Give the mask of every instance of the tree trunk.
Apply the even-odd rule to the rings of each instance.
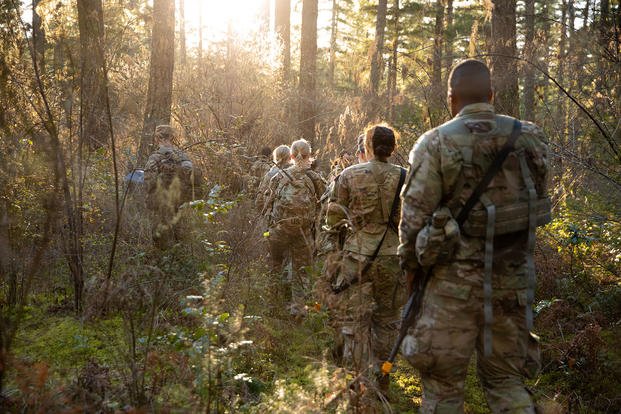
[[[394,29],[392,47],[392,53],[389,76],[388,83],[388,118],[390,122],[394,122],[395,117],[394,110],[394,100],[397,93],[397,73],[398,59],[399,37],[399,32],[400,4],[399,0],[394,0],[393,13],[393,17]]]
[[[329,83],[331,87],[334,87],[334,81],[336,61],[337,35],[338,11],[338,0],[333,0],[332,3],[331,31],[330,44],[329,76]]]
[[[442,62],[443,46],[444,24],[444,7],[443,0],[436,0],[435,7],[435,19],[434,42],[432,62],[431,91],[429,106],[429,114],[432,127],[439,125],[441,123],[444,98],[442,83]]]
[[[574,0],[562,0],[561,9],[561,22],[560,26],[561,30],[557,56],[558,64],[556,79],[560,85],[564,85],[565,81],[565,64],[567,41],[567,21],[568,1]],[[565,96],[559,91],[557,91],[556,116],[556,124],[555,126],[558,131],[558,144],[560,148],[565,148],[567,141],[567,136],[566,107]],[[554,175],[556,184],[561,186],[563,190],[562,194],[569,195],[568,188],[566,187],[564,177],[566,174],[563,157],[558,157],[557,167],[558,169]]]
[[[185,66],[187,58],[186,38],[185,17],[185,0],[179,0],[179,11],[180,17],[179,15],[180,27],[179,31],[180,57],[180,63]]]
[[[143,164],[153,143],[153,134],[156,126],[160,124],[169,124],[171,117],[172,92],[174,61],[174,34],[175,30],[174,9],[174,0],[154,0],[153,13],[153,24],[151,46],[150,72],[144,122],[138,157],[139,166]]]
[[[378,0],[377,11],[375,37],[371,56],[370,79],[370,99],[371,107],[367,112],[371,118],[377,115],[380,105],[378,97],[379,91],[379,85],[383,70],[384,65],[383,60],[383,54],[387,7],[387,0]]]
[[[445,39],[446,37],[445,46],[444,59],[445,63],[446,73],[443,84],[445,88],[446,87],[449,74],[452,68],[453,62],[453,45],[455,34],[453,24],[454,11],[453,8],[453,0],[447,0],[446,9],[446,24]]]
[[[492,0],[493,5],[492,16],[491,61],[492,80],[495,93],[494,103],[497,111],[515,117],[519,117],[519,100],[517,76],[517,62],[515,58],[517,54],[516,41],[516,0]]]
[[[282,76],[284,81],[290,81],[290,75],[291,62],[290,53],[291,44],[290,37],[290,15],[291,9],[290,0],[276,0],[275,9],[275,26],[276,32],[282,44],[282,53],[281,57],[282,63]]]
[[[318,0],[303,0],[302,13],[301,42],[300,75],[299,84],[300,103],[299,108],[299,123],[302,135],[306,139],[313,144],[315,135],[315,120],[316,116],[315,99],[316,77],[317,35]]]
[[[532,64],[524,61],[524,88],[523,92],[524,112],[524,119],[531,121],[535,121],[535,70]],[[525,0],[525,33],[524,54],[526,59],[530,62],[535,63],[535,46],[534,42],[535,30],[535,0]]]
[[[103,45],[104,33],[102,0],[77,0],[81,53],[81,86],[80,90],[81,104],[81,120],[80,124],[82,141],[92,149],[100,148],[106,144],[108,133],[106,110],[106,90],[104,70],[104,52]]]
[[[42,0],[32,0],[32,31],[33,47],[35,54],[40,73],[43,73],[45,70],[45,57],[46,39],[44,30],[43,30],[41,18],[37,12],[36,8],[41,1]]]
[[[198,10],[198,47],[197,45],[198,51],[198,65],[199,69],[202,68],[203,52],[203,8],[202,3],[199,3]]]

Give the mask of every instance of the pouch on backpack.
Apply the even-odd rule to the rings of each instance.
[[[418,261],[422,266],[426,267],[441,263],[451,259],[454,253],[455,248],[459,240],[460,232],[459,226],[457,222],[453,217],[448,207],[440,207],[434,212],[430,221],[418,234],[416,240],[415,248]]]

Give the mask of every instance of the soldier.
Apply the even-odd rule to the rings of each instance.
[[[337,231],[343,224],[347,226],[339,271],[331,275],[332,290],[338,295],[336,309],[341,338],[343,342],[343,361],[351,368],[356,368],[364,373],[370,384],[378,385],[381,392],[386,395],[388,388],[388,377],[379,376],[379,363],[389,355],[392,343],[396,337],[395,329],[399,319],[399,310],[405,299],[405,282],[399,267],[397,252],[398,241],[399,193],[405,179],[405,169],[387,162],[396,147],[395,133],[391,128],[381,125],[369,127],[365,132],[364,151],[369,161],[346,168],[335,181],[327,211],[326,222],[328,228]],[[362,398],[370,404],[369,410],[376,405],[376,392],[372,387],[368,387],[370,391]]]
[[[279,171],[287,169],[291,166],[291,149],[286,145],[279,145],[272,153],[273,164],[267,173],[263,177],[259,185],[255,206],[260,210],[262,209],[265,204],[266,197],[269,193],[269,185],[271,178],[275,176]]]
[[[146,204],[151,213],[152,234],[155,245],[159,248],[169,248],[174,242],[179,240],[178,213],[179,207],[185,202],[194,198],[196,190],[195,184],[199,181],[199,171],[194,167],[192,162],[187,155],[173,144],[174,136],[174,131],[170,125],[158,125],[155,130],[155,144],[159,146],[158,150],[150,155],[145,166],[144,177],[146,192]]]
[[[258,186],[262,179],[272,167],[270,160],[271,154],[272,156],[272,151],[270,147],[265,146],[261,150],[260,154],[256,160],[252,165],[250,169],[250,179],[248,183],[248,189],[256,190]]]
[[[534,124],[496,114],[491,103],[493,95],[490,72],[485,64],[476,60],[467,60],[455,66],[449,77],[448,100],[454,119],[421,135],[410,154],[410,172],[402,196],[399,254],[402,266],[411,279],[420,266],[426,266],[428,280],[418,319],[403,342],[401,352],[420,371],[423,386],[422,413],[464,413],[464,385],[471,356],[476,350],[478,374],[492,412],[535,413],[532,398],[523,381],[525,376],[535,375],[538,367],[538,349],[535,337],[530,334],[534,280],[533,248],[535,226],[549,221],[549,201],[546,197],[547,145],[542,130]],[[443,243],[437,243],[436,250],[454,246],[440,253],[433,251],[433,237],[446,237]],[[502,163],[501,148],[507,148],[508,157]],[[473,194],[474,209],[466,208]],[[470,212],[466,217],[459,217],[462,209]],[[492,183],[482,178],[489,174]]]
[[[269,195],[264,210],[269,212],[269,239],[272,272],[276,274],[282,274],[286,259],[290,257],[292,264],[291,297],[290,313],[295,316],[303,316],[305,312],[305,303],[309,289],[309,283],[307,268],[312,265],[314,242],[313,228],[318,205],[318,199],[325,189],[325,184],[320,176],[310,169],[311,165],[311,148],[307,140],[301,139],[291,143],[291,158],[294,165],[287,169],[279,171],[270,181],[269,188]]]

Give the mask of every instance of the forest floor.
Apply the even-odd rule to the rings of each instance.
[[[301,320],[290,317],[282,297],[277,292],[282,289],[269,273],[265,259],[267,247],[246,204],[232,209],[223,222],[214,222],[208,230],[209,240],[198,238],[191,245],[177,246],[163,256],[140,252],[124,261],[127,271],[117,278],[109,306],[117,311],[99,314],[86,314],[78,318],[72,310],[71,295],[64,291],[49,292],[34,297],[26,311],[13,351],[13,365],[5,395],[25,412],[64,412],[67,406],[90,407],[85,411],[118,412],[342,412],[347,410],[347,391],[353,375],[338,368],[331,354],[334,340],[328,314],[309,305],[308,315]],[[405,361],[398,359],[390,388],[390,409],[396,413],[415,413],[420,405],[421,387],[419,376]],[[539,397],[565,402],[579,371],[556,369],[551,360],[543,377],[532,383]],[[466,413],[489,413],[477,376],[473,357],[466,383]],[[601,372],[618,372],[621,354],[615,347],[621,326],[601,334],[601,345],[609,352],[610,370]],[[618,380],[606,377],[592,385],[594,394],[614,395]],[[206,254],[196,254],[200,244]],[[547,350],[559,344],[544,344]],[[204,236],[206,229],[195,227]],[[573,412],[593,412],[576,408]],[[131,407],[144,407],[136,411]]]

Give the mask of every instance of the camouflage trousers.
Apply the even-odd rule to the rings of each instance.
[[[379,256],[361,280],[337,295],[333,310],[338,337],[341,343],[343,364],[349,368],[362,372],[373,384],[387,387],[387,384],[377,384],[381,364],[389,355],[397,336],[400,317],[400,310],[406,299],[405,281],[400,269],[397,256]],[[359,275],[369,259],[365,256],[348,253],[343,258],[341,273]]]
[[[313,255],[313,239],[310,230],[299,228],[298,232],[284,231],[276,227],[269,228],[269,247],[271,267],[272,273],[276,275],[283,275],[289,258],[291,262],[291,279],[289,280],[285,277],[280,281],[286,285],[290,285],[290,294],[287,292],[287,300],[291,300],[292,313],[299,313],[304,306],[310,290],[310,283],[308,273],[308,268],[312,265]]]
[[[423,387],[423,397],[421,413],[464,413],[464,386],[469,363],[475,350],[477,355],[477,371],[489,405],[492,412],[536,413],[531,396],[524,383],[524,377],[534,377],[539,368],[538,341],[527,331],[525,314],[527,275],[525,261],[497,260],[494,264],[493,294],[492,298],[493,318],[491,325],[492,339],[491,355],[486,357],[483,351],[483,263],[476,261],[458,261],[445,265],[436,266],[427,286],[419,319],[402,344],[401,352],[414,367],[420,370]]]

